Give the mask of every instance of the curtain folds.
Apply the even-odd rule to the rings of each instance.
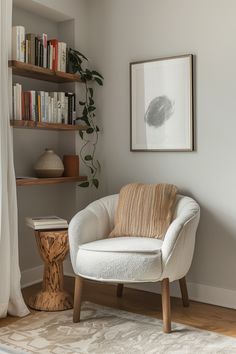
[[[10,58],[11,40],[12,12],[12,0],[0,0],[0,318],[4,317],[8,314],[15,316],[26,316],[29,312],[25,304],[21,293],[20,282],[20,274],[18,254],[18,229],[17,210],[16,187],[13,160],[13,152],[11,130],[9,122],[10,120],[11,95],[9,95],[9,84],[11,81],[11,75],[8,66],[8,58]]]

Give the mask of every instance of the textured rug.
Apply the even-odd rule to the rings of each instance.
[[[199,330],[194,328],[179,324],[172,323],[173,331],[171,334],[163,334],[162,329],[162,321],[149,317],[97,305],[85,301],[82,308],[82,321],[77,324],[72,324],[72,310],[61,312],[39,312],[20,320],[15,323],[0,329],[0,353],[21,354],[27,353],[48,354],[75,354],[80,353],[84,354],[88,353],[119,354],[123,353],[128,354],[153,354],[160,353],[167,354],[218,353],[223,354],[236,353],[236,339],[211,332]]]

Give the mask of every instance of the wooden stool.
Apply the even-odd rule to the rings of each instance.
[[[30,307],[37,310],[52,311],[57,311],[69,309],[73,308],[71,296],[63,290],[63,261],[69,249],[68,238],[68,234],[67,230],[43,230],[41,231],[35,231],[35,235],[40,255],[44,263],[44,271],[42,289],[36,296],[30,298],[28,303]]]

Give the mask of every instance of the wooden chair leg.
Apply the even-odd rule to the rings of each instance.
[[[82,294],[82,290],[83,280],[80,276],[76,276],[75,281],[74,299],[74,305],[73,318],[73,322],[76,323],[80,321],[80,315]]]
[[[182,297],[183,306],[185,307],[189,307],[189,301],[187,288],[186,279],[184,276],[183,278],[179,279],[180,288]]]
[[[117,287],[117,297],[121,298],[123,294],[123,284],[118,284]]]
[[[163,322],[163,329],[164,333],[170,333],[171,331],[171,316],[170,297],[169,284],[169,280],[168,278],[164,278],[161,283],[162,293],[162,304]]]

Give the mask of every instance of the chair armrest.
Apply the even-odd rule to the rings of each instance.
[[[166,234],[162,247],[163,276],[163,278],[168,277],[171,281],[179,279],[187,274],[190,267],[192,261],[195,243],[195,238],[196,232],[200,217],[200,208],[189,215],[181,215],[174,220],[169,227]]]
[[[92,203],[87,207],[83,210],[77,213],[72,219],[69,225],[68,231],[69,237],[70,252],[72,264],[73,266],[80,245],[94,241],[106,238],[109,234],[113,227],[114,215],[117,202],[117,196],[109,196],[96,201]]]

